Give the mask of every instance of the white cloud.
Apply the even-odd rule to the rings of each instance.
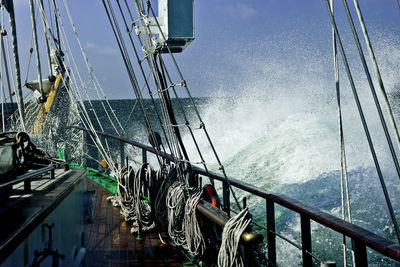
[[[257,15],[257,10],[250,6],[242,3],[235,3],[224,7],[225,11],[233,17],[235,17],[241,19],[246,19],[251,18]]]
[[[94,52],[98,54],[107,55],[115,55],[117,54],[117,50],[111,47],[105,46],[101,46],[94,44],[90,42],[86,42],[85,47],[86,49],[91,50]]]

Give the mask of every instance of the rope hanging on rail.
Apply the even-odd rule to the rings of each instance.
[[[249,216],[248,208],[245,208],[235,216],[229,219],[225,226],[223,230],[222,237],[221,246],[218,255],[218,267],[223,267],[236,266],[240,267],[244,266],[244,264],[239,247],[239,243],[241,236],[252,220]]]
[[[176,182],[169,187],[166,199],[166,203],[168,212],[168,231],[169,235],[175,244],[182,246],[186,244],[185,231],[184,226],[185,204],[185,197],[183,185],[179,182]]]
[[[201,257],[206,250],[206,246],[205,241],[198,222],[196,214],[196,208],[198,204],[202,198],[202,192],[201,191],[192,194],[187,200],[185,206],[184,227],[185,231],[186,243],[191,254],[197,257]]]
[[[121,206],[121,213],[126,221],[134,221],[131,229],[131,233],[139,233],[148,231],[155,228],[155,223],[151,201],[155,199],[154,182],[155,176],[154,172],[149,164],[143,164],[139,169],[135,175],[133,168],[129,166],[121,169],[117,176],[118,178],[118,194],[107,198],[107,200],[112,202],[113,206]]]
[[[169,187],[176,181],[177,177],[177,173],[175,168],[170,165],[165,165],[157,171],[156,177],[157,187],[158,192],[157,193],[154,203],[155,214],[157,225],[158,230],[164,232],[168,232],[168,227],[165,223],[168,219],[168,214],[167,210],[166,199]]]

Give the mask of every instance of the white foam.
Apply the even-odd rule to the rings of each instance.
[[[220,89],[206,106],[202,106],[202,115],[219,154],[228,169],[228,175],[262,186],[269,187],[273,183],[283,184],[304,182],[315,178],[322,173],[334,171],[340,169],[337,105],[330,50],[325,53],[309,44],[304,50],[301,45],[285,43],[287,53],[282,56],[272,53],[270,57],[256,54],[265,52],[255,47],[251,49],[252,56],[246,56],[244,51],[232,56],[232,60],[239,60],[241,65],[248,67],[247,71],[242,68],[238,70],[239,77],[233,76],[237,93],[232,93],[230,83],[220,84]],[[374,166],[349,85],[345,77],[341,80],[345,138],[349,169]],[[362,104],[381,164],[389,169],[392,164],[372,100],[366,80],[361,67],[355,67],[353,73]],[[377,39],[376,52],[381,68],[386,86],[390,93],[398,90],[400,70],[392,67],[400,65],[400,43],[396,37],[385,34],[385,38]],[[206,154],[206,161],[217,165],[204,138],[199,145]],[[196,155],[195,149],[188,135],[184,139],[191,152]],[[349,58],[354,61],[359,60],[355,51],[349,51]],[[275,44],[272,49],[286,51]],[[340,75],[345,76],[343,69]],[[372,67],[370,74],[374,75]]]

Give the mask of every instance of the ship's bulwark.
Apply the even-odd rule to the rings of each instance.
[[[273,101],[269,98],[255,97],[251,98],[247,96],[238,98],[230,97],[214,99],[210,98],[196,98],[195,102],[199,107],[205,123],[227,170],[228,175],[265,189],[286,194],[309,205],[340,217],[340,191],[339,154],[335,107],[331,107],[333,112],[320,114],[313,108],[303,109],[290,109],[290,105],[282,105],[282,101],[292,101],[279,99]],[[391,240],[396,239],[380,188],[378,179],[366,147],[363,151],[362,138],[357,138],[348,145],[350,191],[352,203],[352,215],[357,224],[381,236]],[[131,110],[136,100],[111,100],[111,105],[126,128],[128,138],[148,144],[147,132],[141,111],[138,104],[131,115]],[[313,252],[325,259],[336,261],[339,266],[343,264],[341,240],[342,236],[325,229],[319,229],[313,235],[313,248]],[[301,243],[299,219],[285,209],[277,209],[277,230]],[[284,242],[277,242],[279,259],[284,266],[297,261],[302,252]],[[385,170],[389,191],[396,209],[400,209],[400,189],[394,186],[397,182],[395,173]],[[265,203],[250,197],[249,202],[256,220],[264,225]],[[182,127],[183,139],[192,161],[197,161],[196,150],[186,129]],[[93,104],[102,121],[105,132],[114,133],[112,125],[108,123],[100,102],[94,100]],[[392,262],[384,260],[374,253],[369,260],[370,265],[391,266]],[[126,156],[135,157],[137,161],[141,162],[141,150],[126,147]],[[205,149],[205,158],[218,173],[217,164],[213,161],[212,152]],[[149,110],[156,130],[163,136],[154,109]],[[108,142],[116,152],[114,159],[119,162],[119,143]],[[390,155],[382,155],[380,161],[390,164]],[[156,159],[149,156],[150,163],[157,169],[158,165]],[[181,113],[176,111],[178,124],[184,122]],[[87,148],[94,158],[97,158],[97,153],[89,147]],[[189,100],[183,99],[182,106],[189,107]],[[199,133],[200,146],[206,147],[205,143]],[[355,135],[362,136],[362,129],[356,130]],[[398,101],[396,96],[391,96],[391,101]],[[370,211],[365,210],[366,206],[371,207]],[[93,167],[97,167],[96,163],[92,161]],[[239,192],[239,198],[245,195]]]

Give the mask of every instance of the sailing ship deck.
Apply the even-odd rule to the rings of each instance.
[[[87,179],[87,190],[94,190],[93,203],[94,212],[93,217],[93,223],[88,225],[85,232],[87,244],[86,246],[88,250],[86,255],[85,266],[181,266],[185,259],[179,249],[169,241],[165,244],[160,243],[158,233],[154,232],[146,233],[140,241],[130,232],[131,226],[123,220],[118,207],[114,207],[106,199],[111,193],[90,179]],[[163,240],[168,240],[168,236],[163,235]]]
[[[24,182],[20,182],[13,185],[13,191],[8,200],[2,200],[0,207],[0,217],[7,222],[1,224],[3,229],[0,232],[0,262],[1,264],[29,234],[57,207],[59,203],[63,201],[77,185],[83,181],[86,171],[79,169],[72,169],[65,171],[62,169],[55,169],[54,179],[50,179],[50,174],[46,173],[32,179],[30,183],[30,191],[26,192],[24,188]]]

